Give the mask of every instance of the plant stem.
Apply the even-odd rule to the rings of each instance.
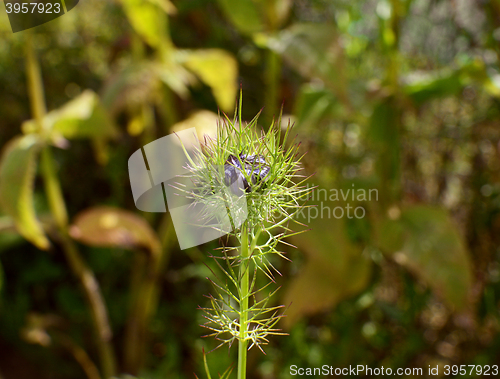
[[[60,1],[62,2],[62,6],[63,6],[64,13],[67,13],[68,12],[67,7],[65,3],[65,0]]]
[[[70,267],[74,274],[81,283],[86,300],[90,309],[97,338],[97,342],[101,359],[103,377],[107,379],[115,375],[115,360],[111,342],[111,329],[109,325],[106,307],[97,281],[92,271],[85,263],[78,251],[75,244],[68,234],[68,220],[66,206],[62,193],[60,183],[57,177],[51,152],[51,147],[47,144],[43,149],[41,159],[41,168],[50,208],[60,233],[62,246]],[[32,41],[31,32],[27,32],[26,49],[28,83],[30,100],[33,114],[38,131],[43,137],[47,137],[43,124],[43,118],[46,113],[46,108],[40,68],[36,59]]]
[[[248,324],[247,326],[249,297],[250,253],[248,235],[248,226],[246,221],[242,226],[241,237],[241,248],[240,255],[241,259],[240,272],[241,276],[240,287],[240,313],[239,311],[240,325],[238,347],[238,372],[237,379],[246,379],[247,347],[248,342],[246,339]]]
[[[84,294],[91,312],[94,328],[96,335],[103,376],[103,378],[108,379],[115,375],[116,369],[115,357],[111,343],[112,334],[108,319],[107,310],[97,281],[91,269],[88,267],[79,253],[74,242],[64,231],[61,236],[63,249],[71,269],[80,282],[82,286]]]
[[[51,148],[50,146],[45,146],[41,153],[41,170],[43,174],[45,188],[50,208],[59,230],[66,230],[68,223],[68,219],[67,212],[59,181],[56,174],[53,163],[53,158]]]
[[[124,361],[125,369],[130,374],[137,375],[144,362],[147,349],[148,333],[148,329],[151,319],[156,312],[160,290],[159,286],[161,274],[164,270],[170,256],[171,245],[175,239],[175,231],[169,214],[166,213],[159,228],[159,234],[162,240],[158,242],[158,246],[146,257],[143,255],[138,256],[137,262],[134,267],[132,285],[131,291],[132,295],[131,310],[125,333]]]
[[[70,352],[86,374],[88,379],[101,379],[101,377],[98,369],[85,350],[77,344],[69,337],[60,333],[53,333],[53,337],[64,347]]]
[[[179,113],[176,107],[175,102],[175,96],[173,92],[169,87],[163,86],[161,96],[157,99],[156,106],[161,117],[163,128],[163,132],[167,134],[171,133],[171,129],[173,125],[179,121]]]
[[[44,136],[43,117],[46,113],[46,108],[43,87],[40,70],[33,47],[32,36],[32,32],[28,30],[25,32],[27,37],[25,46],[26,50],[26,66],[28,81],[28,89],[31,109],[33,118],[34,118],[38,133]]]

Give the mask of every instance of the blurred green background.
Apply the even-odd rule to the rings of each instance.
[[[302,367],[365,365],[372,367],[442,367],[447,364],[484,365],[500,364],[500,66],[500,0],[437,0],[237,0],[84,0],[65,16],[34,29],[13,34],[2,4],[0,10],[0,371],[1,379],[48,378],[104,378],[108,374],[155,378],[205,378],[202,351],[214,349],[216,341],[200,338],[205,332],[199,306],[205,306],[210,289],[209,253],[219,245],[217,241],[181,252],[168,214],[143,213],[135,208],[128,180],[127,157],[146,143],[184,127],[195,126],[209,134],[215,126],[219,109],[232,117],[240,85],[243,92],[243,119],[250,120],[264,106],[259,123],[266,128],[283,107],[283,124],[291,120],[305,156],[304,174],[316,174],[308,181],[320,189],[303,221],[312,229],[294,238],[283,248],[292,262],[276,261],[281,288],[275,302],[290,305],[281,326],[290,336],[272,337],[264,355],[255,348],[249,354],[249,378],[290,378],[290,364]],[[207,355],[213,373],[222,372],[236,360],[236,350],[224,347]],[[321,207],[364,207],[365,217],[320,217]],[[333,192],[376,189],[377,198],[331,198]]]

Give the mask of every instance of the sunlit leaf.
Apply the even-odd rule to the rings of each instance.
[[[217,0],[227,18],[230,20],[239,31],[245,34],[250,35],[264,30],[264,23],[255,2],[252,0],[241,0],[237,1],[225,0]]]
[[[136,214],[119,208],[103,206],[99,206],[83,211],[77,215],[70,229],[70,235],[75,239],[85,244],[93,246],[119,247],[126,248],[135,248],[140,247],[149,249],[153,253],[157,252],[160,244],[158,237],[152,228],[143,218]]]
[[[78,138],[109,138],[117,135],[117,130],[112,120],[102,106],[97,94],[90,90],[86,90],[80,95],[56,110],[49,112],[43,119],[44,128],[49,130],[56,135],[61,135],[65,138],[69,139]],[[24,133],[33,133],[36,129],[34,120],[30,120],[23,123],[22,128]]]
[[[198,138],[202,141],[205,135],[215,138],[217,131],[217,124],[219,119],[218,115],[212,112],[205,110],[201,110],[196,112],[190,116],[186,119],[172,126],[172,131],[175,132],[191,128],[195,128],[198,134]]]
[[[287,316],[284,320],[286,327],[290,327],[301,317],[335,307],[339,302],[363,290],[368,283],[371,270],[371,262],[362,256],[362,247],[354,245],[348,238],[344,221],[336,218],[326,219],[318,217],[310,220],[308,224],[312,229],[306,233],[301,234],[293,238],[293,242],[299,249],[305,253],[307,261],[298,275],[294,278],[285,296],[285,304],[291,304],[287,312]],[[309,210],[314,213],[314,208],[304,210],[306,218]],[[301,221],[307,222],[307,219],[301,219]]]
[[[401,217],[396,220],[388,220],[381,224],[378,241],[382,250],[391,254],[397,262],[406,267],[429,286],[449,304],[457,308],[462,308],[467,305],[472,281],[471,264],[464,239],[445,210],[425,205],[416,205],[401,211]]]
[[[182,55],[182,60],[185,66],[192,71],[206,84],[210,87],[218,104],[223,111],[228,112],[233,110],[235,102],[238,85],[237,81],[238,75],[238,68],[236,60],[231,54],[223,50],[217,49],[208,49],[204,50],[198,50],[184,51]]]
[[[147,0],[150,2],[160,7],[165,12],[170,15],[176,14],[177,11],[174,5],[171,1],[167,0]]]
[[[177,61],[182,61],[182,58],[178,59],[180,54],[182,57],[184,54],[176,50],[174,54],[175,60],[170,57],[163,57],[162,61],[154,63],[154,72],[158,79],[168,86],[171,89],[181,98],[186,99],[189,95],[188,86],[194,84],[196,81],[196,77]]]
[[[4,149],[0,162],[0,202],[4,211],[11,216],[15,223],[17,229],[21,235],[39,248],[44,250],[48,249],[50,244],[35,214],[33,194],[34,190],[34,182],[36,170],[36,163],[39,151],[42,145],[38,136],[32,134],[13,139]]]

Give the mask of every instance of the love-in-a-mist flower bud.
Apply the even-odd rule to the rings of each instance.
[[[241,194],[243,189],[247,192],[252,191],[252,186],[260,182],[265,180],[270,170],[263,155],[247,155],[240,153],[239,158],[231,154],[227,159],[224,165],[225,177],[225,184],[230,187],[234,194]],[[248,183],[247,177],[249,178],[251,183]]]

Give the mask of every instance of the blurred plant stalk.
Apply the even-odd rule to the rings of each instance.
[[[278,116],[279,87],[280,89],[281,73],[282,61],[280,55],[269,48],[266,52],[266,68],[264,74],[266,87],[264,105],[265,103],[264,114],[264,125],[270,124],[273,119]]]
[[[50,145],[43,146],[41,158],[41,169],[50,209],[58,229],[61,246],[72,271],[81,284],[92,318],[101,362],[102,376],[107,379],[113,376],[116,372],[116,361],[111,342],[112,332],[109,323],[107,311],[99,286],[94,274],[82,258],[74,242],[68,234],[68,219],[65,201],[62,195],[60,183],[55,170]],[[26,31],[26,64],[29,94],[33,117],[37,126],[38,132],[42,137],[47,137],[42,118],[47,114],[40,68],[33,45],[33,39],[31,31]]]
[[[159,281],[160,275],[164,270],[170,257],[170,248],[172,243],[175,239],[175,235],[170,215],[167,212],[162,219],[160,224],[158,233],[160,237],[159,243],[155,243],[147,257],[142,254],[138,255],[131,282],[131,303],[130,314],[128,319],[125,333],[124,360],[124,367],[125,371],[136,376],[143,366],[146,354],[148,341],[148,329],[151,318],[156,312],[159,298]]]

